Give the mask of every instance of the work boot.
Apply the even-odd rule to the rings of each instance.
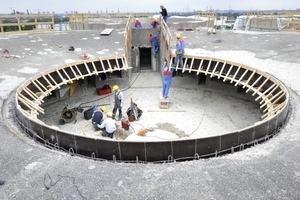
[[[5,182],[6,181],[0,180],[0,185],[3,185]]]

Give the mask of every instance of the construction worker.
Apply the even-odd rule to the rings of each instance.
[[[119,119],[123,118],[122,117],[122,113],[123,99],[123,94],[120,90],[118,85],[114,85],[112,89],[114,93],[114,105],[112,119],[115,119],[115,116],[118,109],[119,115]]]
[[[159,32],[156,33],[158,34],[150,34],[149,40],[151,44],[151,46],[152,48],[151,47],[152,53],[155,57],[156,56],[159,49],[159,43],[158,38]]]
[[[117,129],[116,124],[114,119],[112,119],[113,113],[111,112],[107,112],[107,118],[100,124],[102,125],[98,125],[96,126],[100,129],[104,129],[102,135],[102,136],[107,137],[113,138],[113,135],[116,130]]]
[[[152,28],[158,28],[159,25],[158,20],[157,18],[154,18],[150,25],[151,25]]]
[[[173,73],[174,69],[173,68],[171,69],[168,67],[167,60],[165,60],[163,65],[162,68],[163,83],[163,87],[162,94],[163,98],[167,99],[168,97],[169,89],[172,81]]]
[[[173,66],[175,66],[175,68],[178,64],[179,61],[179,67],[183,67],[183,57],[185,48],[185,44],[183,39],[181,35],[182,34],[177,33],[176,36],[177,41],[176,42],[175,61]]]
[[[140,29],[142,28],[142,25],[138,18],[136,18],[134,26],[135,28]]]
[[[96,131],[101,130],[96,126],[99,125],[100,125],[104,119],[104,112],[106,111],[106,107],[104,106],[100,106],[100,110],[98,109],[94,106],[92,108],[94,112],[93,113],[92,118],[92,122],[94,126],[95,130]]]
[[[159,7],[161,8],[161,12],[160,12],[164,21],[165,21],[166,24],[167,22],[168,14],[167,13],[167,9],[162,5]]]

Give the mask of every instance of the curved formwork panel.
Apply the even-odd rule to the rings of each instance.
[[[271,75],[254,68],[237,63],[220,59],[200,56],[184,55],[184,67],[174,66],[175,70],[179,73],[192,73],[205,81],[209,87],[222,89],[227,88],[231,88],[224,91],[235,90],[240,93],[244,93],[246,98],[258,103],[262,112],[261,120],[249,127],[224,134],[220,133],[212,137],[193,139],[178,140],[163,142],[140,142],[114,141],[83,136],[79,136],[72,133],[61,130],[56,127],[48,125],[38,119],[37,115],[44,112],[42,106],[46,100],[66,85],[71,84],[76,81],[83,81],[88,78],[96,75],[110,73],[116,73],[118,76],[129,69],[125,56],[120,56],[114,57],[105,57],[97,59],[67,64],[36,75],[19,87],[16,94],[15,103],[15,111],[17,120],[21,126],[25,129],[27,134],[46,146],[68,152],[73,155],[79,155],[99,159],[128,162],[157,162],[180,161],[217,156],[238,151],[268,139],[278,132],[285,123],[289,110],[289,94],[286,88],[281,82]]]

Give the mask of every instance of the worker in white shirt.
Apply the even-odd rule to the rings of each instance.
[[[116,124],[114,119],[112,119],[113,113],[111,112],[107,112],[107,118],[100,124],[102,125],[98,125],[96,126],[100,129],[104,129],[103,134],[102,132],[102,136],[107,137],[113,138],[113,134],[115,133],[116,129],[117,129]]]

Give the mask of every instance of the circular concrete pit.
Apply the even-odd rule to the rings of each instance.
[[[139,83],[147,81],[151,83],[157,79],[156,83],[160,85],[160,74],[156,72],[149,72],[130,74],[130,77],[136,76],[139,78],[121,82],[119,77],[120,73],[131,73],[128,66],[121,64],[125,58],[121,55],[113,58],[108,58],[84,60],[50,69],[46,72],[36,76],[27,81],[17,90],[15,104],[16,118],[28,135],[44,145],[94,159],[100,159],[130,162],[155,162],[180,161],[217,156],[241,150],[259,142],[267,140],[277,133],[278,129],[283,126],[288,115],[289,107],[289,95],[284,85],[274,77],[257,69],[234,62],[208,57],[184,55],[190,67],[186,69],[178,69],[178,73],[183,73],[183,77],[174,77],[170,99],[170,109],[159,109],[159,95],[161,88],[150,84],[145,88]],[[76,121],[59,126],[58,122],[61,110],[68,104],[68,108],[76,107],[83,103],[87,106],[92,105],[107,105],[112,110],[112,95],[102,97],[95,94],[96,88],[91,84],[99,79],[99,74],[106,72],[107,68],[103,63],[105,61],[116,67],[109,70],[111,77],[109,82],[118,82],[125,95],[128,103],[124,108],[128,107],[130,98],[137,102],[144,112],[140,120],[132,123],[128,131],[122,129],[121,124],[113,139],[103,137],[92,129],[91,123],[87,121],[78,113]],[[137,132],[143,128],[153,128],[144,136],[137,136]],[[65,98],[65,93],[74,91],[74,97]],[[184,82],[188,88],[176,87],[180,82]],[[72,83],[76,83],[76,89],[71,89]],[[126,81],[131,83],[126,87]],[[257,115],[259,108],[261,116]],[[185,121],[189,121],[187,128]],[[213,96],[219,93],[223,95]],[[239,110],[234,107],[241,107]]]

